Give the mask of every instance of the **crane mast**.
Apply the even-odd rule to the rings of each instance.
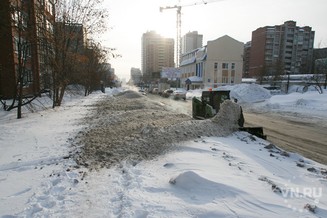
[[[177,13],[176,22],[176,27],[177,31],[176,38],[176,49],[175,66],[178,67],[179,67],[180,60],[181,54],[181,10],[182,6],[175,5],[175,6],[160,7],[160,12],[167,9],[176,9]]]
[[[202,4],[206,4],[209,3],[203,0],[200,2],[188,5],[176,5],[172,6],[160,7],[160,12],[167,9],[176,9],[177,13],[176,22],[177,35],[176,33],[176,55],[175,59],[176,63],[175,62],[176,67],[179,67],[180,63],[181,55],[181,46],[182,48],[181,41],[181,11],[182,7],[191,6]],[[212,2],[214,2],[215,1],[210,1],[210,3]],[[219,1],[221,0],[216,0]]]
[[[176,20],[177,31],[176,48],[177,46],[176,51],[176,67],[178,68],[180,64],[181,58],[181,46],[182,48],[181,41],[182,41],[181,38],[181,7],[180,5],[177,9],[177,22]]]

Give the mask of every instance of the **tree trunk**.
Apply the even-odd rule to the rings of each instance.
[[[63,86],[59,88],[59,96],[56,97],[58,97],[57,100],[57,106],[61,106],[61,105],[64,95],[66,87],[66,85],[63,85]]]
[[[18,100],[17,116],[17,120],[18,119],[22,118],[22,109],[21,111],[22,107],[22,99],[23,89],[23,85],[21,81],[19,84]]]

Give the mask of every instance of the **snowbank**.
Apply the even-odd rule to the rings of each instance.
[[[213,89],[213,91],[218,90],[230,90],[230,97],[233,99],[237,99],[239,104],[240,103],[251,103],[260,102],[265,100],[271,98],[271,96],[270,91],[257,84],[235,84],[237,85],[229,86],[223,86]],[[196,90],[189,90],[187,94],[188,99],[189,98],[196,97],[200,97],[203,90],[209,90],[207,89],[198,89]]]
[[[315,118],[320,119],[320,118],[327,119],[326,107],[327,109],[327,94],[326,89],[323,94],[320,94],[316,91],[310,91],[303,93],[295,92],[285,95],[275,95],[263,102],[256,103],[251,105],[250,107],[252,111],[267,111],[285,114],[286,113],[299,114],[299,117],[310,117],[311,119]]]
[[[237,99],[239,103],[253,103],[263,101],[270,98],[271,96],[270,91],[266,89],[259,85],[255,84],[240,84],[238,85],[232,86],[231,92],[230,94],[231,98]]]

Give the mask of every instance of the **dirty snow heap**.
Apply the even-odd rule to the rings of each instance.
[[[220,112],[212,119],[206,120],[195,120],[186,114],[182,114],[171,111],[160,103],[150,99],[136,92],[128,90],[113,96],[105,95],[95,105],[91,107],[87,117],[82,121],[86,128],[77,135],[77,139],[75,145],[77,149],[75,157],[78,164],[91,168],[110,167],[123,161],[130,161],[135,164],[139,161],[147,159],[151,159],[172,149],[176,149],[175,144],[182,141],[199,138],[202,136],[226,136],[230,134],[238,128],[238,119],[240,114],[240,110],[238,105],[230,101],[226,101],[222,104]]]

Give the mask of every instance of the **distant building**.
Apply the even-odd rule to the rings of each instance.
[[[130,75],[132,81],[134,85],[137,85],[142,82],[142,74],[140,69],[138,68],[131,68],[130,73],[131,77]]]
[[[231,84],[238,84],[242,82],[243,60],[244,43],[238,41],[226,35],[212,41],[208,41],[207,45],[182,55],[181,67],[181,85],[187,89],[191,89],[208,87],[215,88],[222,85]]]
[[[249,72],[250,76],[267,76],[282,75],[287,73],[294,74],[298,74],[311,73],[312,67],[314,37],[315,33],[310,26],[301,27],[297,26],[295,21],[288,21],[281,25],[269,26],[262,27],[252,32],[251,49],[249,68]]]
[[[247,42],[244,46],[243,59],[243,78],[245,78],[249,77],[249,68],[250,58],[251,46],[251,42]]]
[[[49,0],[40,1],[30,0],[21,1],[1,0],[0,3],[0,88],[0,98],[10,98],[15,97],[17,86],[19,81],[23,82],[23,95],[29,96],[34,95],[38,95],[42,89],[48,88],[49,82],[49,76],[51,72],[46,61],[53,52],[53,47],[52,42],[55,17],[55,10],[53,1]],[[19,70],[23,76],[22,80],[18,80]]]
[[[165,38],[153,31],[149,31],[151,32],[144,33],[142,37],[142,68],[143,80],[148,83],[160,80],[160,74],[163,67],[174,67],[174,39],[170,38]]]
[[[203,45],[203,35],[197,33],[199,32],[196,31],[192,31],[194,32],[189,32],[182,37],[182,54],[189,52],[198,48],[201,48]]]

